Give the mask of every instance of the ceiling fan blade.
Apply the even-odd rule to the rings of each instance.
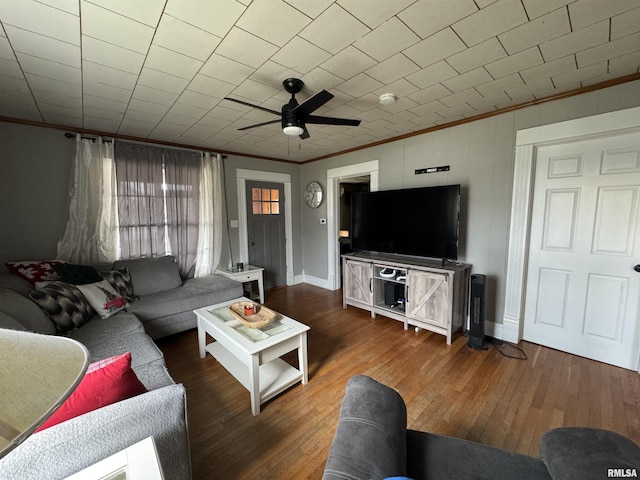
[[[361,122],[360,120],[352,119],[337,118],[333,117],[317,116],[310,115],[305,119],[306,123],[318,124],[335,125],[355,126],[359,126]]]
[[[303,132],[299,137],[301,138],[299,139],[306,139],[310,137],[310,135],[306,127],[306,125],[302,124]]]
[[[244,127],[238,129],[239,131],[246,130],[262,126],[276,123],[280,123],[282,121],[279,119],[275,119],[277,120],[273,120],[256,124],[245,127]]]
[[[232,98],[226,97],[223,99],[227,100],[247,106],[254,108],[274,114],[279,116],[281,113],[277,111],[264,107],[256,105],[240,100]]]
[[[314,111],[319,108],[333,98],[334,98],[334,95],[325,90],[322,90],[311,97],[302,103],[297,106],[293,111],[298,117],[306,117]]]

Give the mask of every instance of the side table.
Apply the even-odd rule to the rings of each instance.
[[[258,281],[259,299],[260,303],[264,304],[264,295],[263,274],[264,268],[250,265],[245,265],[244,269],[240,270],[233,268],[232,269],[226,268],[219,268],[215,271],[217,273],[244,284],[254,281]]]

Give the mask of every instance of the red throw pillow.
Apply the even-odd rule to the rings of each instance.
[[[54,270],[52,265],[64,263],[64,262],[56,260],[50,260],[48,261],[30,261],[8,262],[4,264],[10,272],[23,278],[33,284],[37,282],[60,280],[60,277]]]
[[[135,373],[131,368],[131,354],[128,352],[124,354],[93,363],[89,367],[82,381],[68,399],[36,431],[40,431],[75,417],[97,409],[146,392],[147,390],[137,377]]]

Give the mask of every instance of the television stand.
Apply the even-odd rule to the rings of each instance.
[[[406,331],[410,325],[446,336],[446,343],[450,346],[453,334],[464,325],[468,311],[469,287],[471,266],[466,264],[384,254],[369,252],[359,252],[355,254],[342,255],[343,269],[343,309],[349,305],[369,310],[374,319],[378,314],[402,322]]]

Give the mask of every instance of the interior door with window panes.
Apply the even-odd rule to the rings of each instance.
[[[247,227],[249,247],[249,263],[264,268],[264,285],[266,289],[286,284],[286,259],[284,203],[284,185],[278,183],[251,181],[246,181],[247,193]]]

